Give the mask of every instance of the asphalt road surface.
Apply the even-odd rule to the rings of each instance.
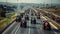
[[[31,21],[29,20],[27,22],[27,28],[22,28],[20,27],[20,23],[18,23],[18,25],[13,29],[15,30],[11,30],[13,31],[9,34],[54,34],[56,33],[52,30],[53,31],[46,31],[42,29],[43,20],[41,16],[41,19],[37,19],[35,16],[35,15],[32,17],[35,17],[37,22],[36,24],[31,24]],[[33,16],[31,16],[31,10],[28,15],[29,15],[29,19]],[[26,14],[25,14],[23,18],[24,18]],[[33,12],[33,14],[34,14],[34,13]]]

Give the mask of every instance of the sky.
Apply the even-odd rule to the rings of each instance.
[[[0,0],[0,2],[5,2],[16,3],[43,3],[47,4],[50,3],[60,3],[60,0],[17,0],[19,1],[15,0]]]

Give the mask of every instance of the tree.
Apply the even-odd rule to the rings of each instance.
[[[5,16],[6,12],[5,9],[3,5],[0,5],[0,16],[2,17],[6,17],[6,14]]]

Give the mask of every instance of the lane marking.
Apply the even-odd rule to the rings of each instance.
[[[30,27],[29,29],[29,33],[27,34],[30,34]]]
[[[18,27],[15,33],[16,34],[17,34],[17,33],[19,29],[19,27]]]
[[[30,26],[30,21],[31,23],[30,19],[31,21],[31,13],[30,14],[29,26]],[[28,34],[30,34],[30,29],[29,27],[29,31]],[[30,11],[31,12],[31,9]]]
[[[2,34],[4,34],[8,32],[9,30],[16,22],[15,22],[9,26]]]
[[[28,34],[30,34],[30,27],[29,30]],[[30,20],[29,22],[29,27],[30,25]]]
[[[12,30],[14,31],[11,32],[11,34],[15,33],[15,32],[17,28],[18,24],[14,27],[16,28]]]

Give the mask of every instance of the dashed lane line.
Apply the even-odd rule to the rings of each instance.
[[[16,34],[17,34],[17,33],[19,29],[19,27],[18,27],[15,33]]]

